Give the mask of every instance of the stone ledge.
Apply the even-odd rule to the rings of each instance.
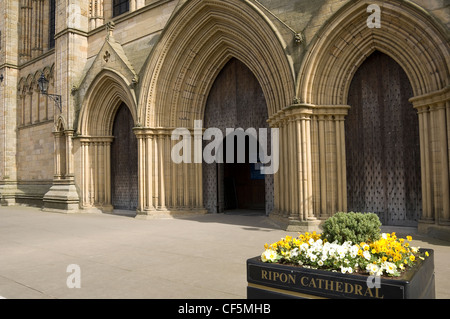
[[[322,231],[320,227],[323,221],[318,219],[302,220],[298,220],[287,217],[285,217],[275,213],[270,213],[269,218],[273,221],[285,231],[300,232],[314,232],[312,231],[320,232]]]
[[[418,231],[419,235],[423,235],[434,238],[446,241],[450,241],[450,230],[449,226],[428,223],[420,221],[419,220],[418,227]]]
[[[71,183],[66,184],[62,183],[55,183],[43,197],[43,211],[53,212],[68,213],[74,213],[79,212],[79,196],[75,185]]]
[[[151,219],[166,219],[183,218],[187,218],[199,216],[204,215],[208,213],[206,209],[187,210],[183,210],[153,210],[137,211],[135,218],[138,219],[142,219],[146,220]]]

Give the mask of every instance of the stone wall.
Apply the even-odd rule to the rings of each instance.
[[[53,121],[49,121],[42,123],[33,125],[26,127],[19,128],[18,133],[17,161],[18,175],[18,180],[23,181],[36,181],[38,180],[50,182],[53,178],[53,174],[54,160],[53,156],[54,150],[54,138],[52,133]]]

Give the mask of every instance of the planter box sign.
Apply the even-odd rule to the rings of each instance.
[[[378,277],[355,274],[344,274],[337,272],[313,269],[270,263],[262,263],[259,256],[247,260],[247,278],[248,282],[247,295],[249,299],[258,298],[339,298],[362,299],[399,299],[422,298],[435,298],[434,265],[434,259],[433,250],[427,250],[430,256],[400,277]]]

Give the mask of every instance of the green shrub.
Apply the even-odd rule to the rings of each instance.
[[[355,244],[358,244],[362,242],[374,241],[380,238],[380,229],[381,223],[377,215],[373,213],[358,213],[350,212],[348,213],[340,212],[324,221],[323,228],[322,238],[332,242],[336,241],[340,244],[346,241],[350,241]]]

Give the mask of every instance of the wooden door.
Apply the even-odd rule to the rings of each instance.
[[[236,59],[231,59],[223,68],[215,80],[209,93],[205,108],[204,124],[205,128],[215,127],[220,129],[225,137],[226,129],[230,128],[234,129],[241,128],[245,130],[249,128],[255,128],[258,133],[258,128],[267,128],[267,106],[262,89],[253,73],[244,63]],[[219,212],[230,209],[265,209],[266,199],[266,191],[271,185],[267,182],[270,177],[264,176],[256,176],[253,163],[248,162],[239,164],[236,159],[234,163],[214,164],[203,164],[204,201],[205,207],[210,211],[215,211]],[[203,142],[205,146],[210,142]]]
[[[136,210],[138,202],[138,178],[137,139],[132,130],[134,126],[133,119],[130,112],[125,104],[122,104],[116,114],[114,122],[113,131],[114,140],[111,146],[111,181],[112,203],[115,209]]]
[[[408,99],[413,96],[412,88],[404,71],[393,59],[383,53],[376,51],[363,63],[354,76],[349,90],[348,103],[351,107],[345,122],[346,140],[348,211],[369,212],[377,213],[383,224],[409,226],[416,225],[421,213],[422,204],[421,199],[420,157],[418,119],[417,113]]]

